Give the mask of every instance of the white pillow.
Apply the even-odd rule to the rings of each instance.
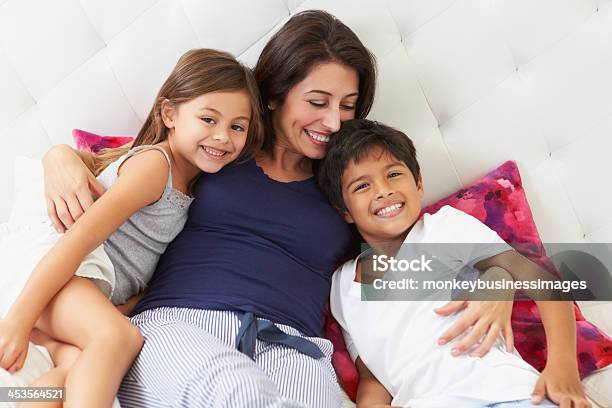
[[[13,207],[10,213],[8,224],[15,225],[19,225],[43,222],[48,219],[44,193],[44,179],[42,163],[40,160],[30,158],[22,156],[17,156],[14,161],[14,193]]]

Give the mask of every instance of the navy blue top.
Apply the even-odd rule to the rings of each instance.
[[[253,160],[241,164],[227,166],[215,175],[202,175],[194,190],[195,199],[191,206],[187,222],[183,230],[168,247],[158,264],[147,294],[134,310],[133,315],[155,307],[181,307],[249,312],[273,322],[292,326],[310,337],[321,333],[323,309],[329,296],[331,275],[337,266],[354,255],[356,237],[352,230],[330,205],[312,178],[302,181],[283,183],[269,178]]]

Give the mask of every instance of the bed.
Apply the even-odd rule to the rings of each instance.
[[[384,0],[230,0],[222,2],[210,0],[0,0],[0,140],[4,143],[0,153],[0,224],[9,221],[15,198],[13,163],[18,154],[39,159],[52,144],[72,144],[71,129],[78,128],[101,134],[134,135],[144,119],[157,89],[180,55],[189,48],[210,47],[227,50],[252,67],[267,39],[290,15],[305,9],[326,9],[347,23],[377,56],[380,76],[375,104],[369,117],[400,128],[414,139],[423,171],[426,203],[430,203],[465,186],[506,160],[516,160],[540,236],[544,242],[612,243],[612,190],[606,187],[612,175],[609,159],[612,143],[612,5],[609,0]],[[16,377],[0,371],[0,386],[26,383],[36,370],[43,370],[51,364],[44,350],[33,349],[25,369]],[[612,406],[612,384],[609,371],[584,380],[590,395],[601,406]],[[609,334],[612,330],[612,302],[581,302],[583,313]]]

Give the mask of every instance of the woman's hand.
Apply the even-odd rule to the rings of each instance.
[[[583,387],[580,381],[575,359],[572,361],[571,359],[565,363],[552,360],[548,363],[542,372],[533,392],[532,402],[536,405],[540,404],[547,394],[550,400],[560,405],[560,408],[592,408],[585,395]]]
[[[497,339],[500,331],[504,336],[507,351],[512,352],[514,345],[513,331],[511,325],[512,301],[452,301],[434,311],[443,316],[447,316],[463,310],[462,316],[455,322],[453,326],[443,333],[438,340],[439,345],[446,344],[460,335],[467,332],[465,336],[451,351],[454,356],[458,356],[471,348],[484,337],[482,343],[469,355],[481,357],[489,351]],[[468,332],[469,327],[473,328]]]
[[[104,190],[92,173],[93,167],[93,156],[85,154],[79,154],[66,145],[59,145],[49,150],[43,159],[45,186],[45,193],[48,215],[57,231],[61,233],[70,228],[79,217],[93,204],[94,198],[103,194]],[[83,162],[89,160],[90,168]]]
[[[20,370],[23,366],[27,355],[31,328],[26,325],[22,324],[15,320],[8,318],[0,321],[0,367],[12,373]]]

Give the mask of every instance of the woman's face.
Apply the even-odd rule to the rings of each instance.
[[[339,130],[341,122],[354,118],[358,96],[359,78],[357,73],[354,69],[335,62],[329,62],[316,65],[309,73],[306,78],[290,89],[284,102],[278,106],[271,102],[272,118],[276,139],[276,144],[287,148],[294,152],[312,159],[320,159],[325,156],[330,136]]]

